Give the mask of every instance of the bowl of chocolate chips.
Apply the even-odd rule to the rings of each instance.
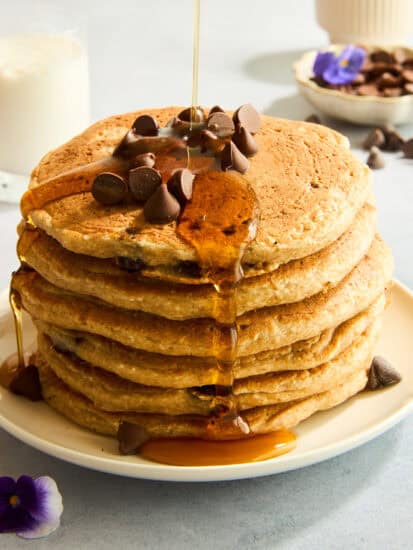
[[[331,117],[362,125],[401,124],[413,122],[413,49],[399,46],[389,47],[350,45],[332,45],[324,50],[306,52],[294,65],[294,73],[300,92],[310,103],[320,111]]]

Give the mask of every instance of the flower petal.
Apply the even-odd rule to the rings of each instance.
[[[1,514],[0,519],[0,533],[7,533],[33,529],[36,523],[36,522],[25,509],[19,506],[15,507],[8,506],[6,510]]]
[[[36,479],[34,482],[37,494],[38,504],[35,510],[30,510],[31,515],[37,520],[54,524],[59,521],[63,511],[63,506],[62,497],[58,489],[56,482],[51,478],[47,476],[43,476]]]
[[[10,477],[4,476],[5,477],[0,477],[0,498],[2,497],[6,497],[8,498],[15,493],[16,487],[16,483],[14,479]]]
[[[322,77],[324,73],[333,62],[335,62],[335,56],[333,52],[318,52],[314,62],[313,68],[313,72],[315,76]]]
[[[16,483],[16,495],[18,496],[20,503],[19,505],[24,509],[30,514],[33,515],[32,511],[35,511],[38,507],[38,497],[34,481],[32,477],[25,475],[21,475],[18,479]]]
[[[37,538],[46,537],[57,529],[60,525],[60,519],[55,522],[36,522],[32,528],[20,531],[16,531],[16,534],[20,537],[26,539],[33,539]]]

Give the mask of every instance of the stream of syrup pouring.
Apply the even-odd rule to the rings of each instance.
[[[168,137],[144,138],[139,141],[142,151],[136,150],[136,154],[149,150],[157,153],[156,168],[162,172],[164,181],[177,167],[189,167],[196,176],[192,200],[187,203],[177,227],[177,233],[195,249],[201,269],[215,287],[214,314],[211,353],[216,360],[215,376],[207,390],[200,387],[196,397],[209,400],[214,414],[205,422],[210,439],[151,439],[139,449],[142,456],[153,461],[183,466],[202,466],[240,463],[268,459],[290,451],[295,447],[295,435],[286,429],[265,434],[252,436],[248,425],[239,413],[233,390],[234,370],[237,360],[238,330],[236,319],[236,289],[243,276],[241,261],[246,247],[255,237],[258,214],[256,199],[245,178],[236,172],[217,172],[215,157],[200,155],[199,150],[187,148],[188,156],[171,156],[168,151]],[[31,211],[59,198],[91,190],[94,179],[100,172],[111,171],[126,175],[130,164],[118,157],[113,156],[74,169],[49,179],[37,187],[26,192],[21,201],[21,212],[26,221],[25,231],[36,229],[30,217]],[[20,296],[11,288],[10,301],[15,321],[17,348],[17,360],[7,359],[0,368],[0,384],[7,387],[14,373],[25,366],[22,331]],[[197,124],[200,11],[200,0],[194,0],[193,79],[190,132]],[[24,267],[24,251],[20,251],[19,260]],[[37,238],[37,231],[32,231],[33,239]]]

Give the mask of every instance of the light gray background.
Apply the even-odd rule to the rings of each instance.
[[[398,550],[412,548],[413,478],[413,424],[411,418],[377,440],[343,456],[303,470],[256,480],[201,485],[162,483],[123,479],[82,469],[59,461],[33,450],[0,431],[0,475],[52,475],[57,481],[64,496],[65,506],[62,527],[46,540],[26,543],[13,536],[0,536],[0,548],[73,549],[120,548],[184,550],[191,549],[380,549]],[[79,18],[87,19],[91,70],[93,119],[135,108],[189,103],[191,79],[192,0],[141,0],[62,0],[58,3],[67,21]],[[313,111],[297,94],[289,66],[303,51],[326,43],[326,35],[315,24],[312,0],[202,0],[203,10],[200,78],[200,102],[209,105],[218,103],[229,109],[251,100],[264,113],[298,119],[306,116]],[[413,161],[401,160],[398,155],[388,155],[387,169],[374,173],[381,233],[391,245],[396,256],[396,277],[413,288]],[[20,215],[15,206],[0,205],[0,233],[2,237],[0,261],[0,289],[8,284],[9,274],[15,264],[15,227]],[[366,157],[358,148],[367,130],[331,123],[351,138],[357,155]],[[24,14],[25,5],[36,3],[22,0],[0,0],[0,14]],[[405,136],[413,136],[413,126],[401,129]]]

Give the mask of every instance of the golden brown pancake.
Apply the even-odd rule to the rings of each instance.
[[[348,229],[370,193],[370,170],[354,157],[349,148],[348,139],[324,126],[263,116],[262,128],[256,137],[260,147],[259,153],[252,158],[245,177],[256,195],[260,212],[260,217],[257,238],[248,246],[242,262],[264,272],[273,270],[277,265],[312,254],[329,245]],[[148,265],[176,265],[180,262],[196,262],[197,258],[193,249],[175,233],[175,222],[162,226],[145,223],[140,204],[106,207],[97,203],[89,192],[57,200],[31,213],[34,223],[60,242],[65,248],[74,252],[102,258],[125,256],[142,259]],[[44,157],[32,175],[31,188],[41,185],[49,178],[108,156],[139,114],[149,114],[156,117],[162,126],[179,112],[180,108],[166,108],[131,113],[108,118],[95,124],[79,136]]]

